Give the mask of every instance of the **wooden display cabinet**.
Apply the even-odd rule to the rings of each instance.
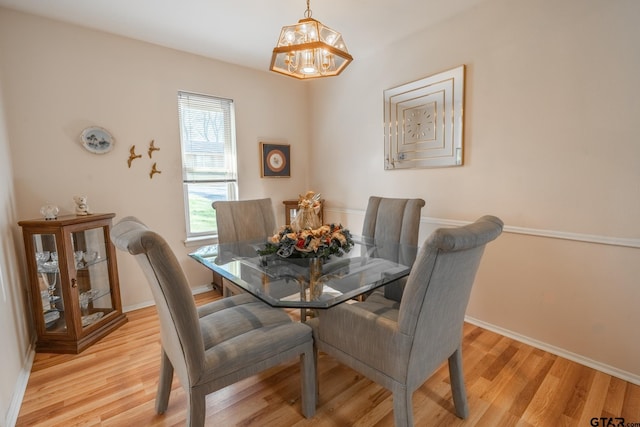
[[[36,219],[21,221],[17,223],[22,227],[30,287],[31,306],[37,332],[36,352],[79,353],[128,320],[122,311],[115,249],[110,239],[110,230],[114,213],[81,216],[73,215],[61,216],[53,220]]]

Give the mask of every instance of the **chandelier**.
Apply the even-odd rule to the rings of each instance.
[[[353,59],[348,52],[341,34],[312,18],[312,13],[309,6],[310,0],[307,0],[307,8],[303,18],[296,24],[283,27],[280,34],[277,45],[273,50],[270,68],[269,70],[300,79],[304,79],[335,76],[341,73]]]

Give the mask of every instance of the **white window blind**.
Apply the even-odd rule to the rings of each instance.
[[[214,211],[210,204],[216,200],[236,200],[237,184],[234,107],[233,100],[222,98],[185,92],[178,92],[178,102],[183,170],[183,182],[185,197],[185,210],[187,222],[187,238],[217,234]]]

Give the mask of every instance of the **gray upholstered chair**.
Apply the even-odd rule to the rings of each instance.
[[[463,419],[469,414],[462,368],[461,342],[464,317],[474,279],[486,244],[499,236],[503,227],[502,220],[492,216],[485,216],[471,224],[456,228],[442,228],[435,231],[421,247],[408,279],[401,302],[387,299],[381,294],[374,294],[364,302],[340,305],[319,313],[319,317],[308,322],[314,329],[314,340],[317,351],[322,351],[392,391],[395,423],[399,427],[413,425],[412,395],[447,358],[456,415]]]
[[[425,201],[419,198],[411,199],[385,198],[372,196],[369,199],[366,211],[362,234],[365,237],[405,244],[415,247],[418,243],[421,210],[425,205]],[[384,296],[399,302],[406,282],[406,277],[386,285],[375,293],[384,291]],[[394,257],[400,257],[404,255],[402,251],[394,252]],[[391,259],[396,262],[410,262],[403,259]],[[384,254],[378,254],[378,256],[390,258]]]
[[[273,235],[276,231],[276,224],[271,199],[266,198],[260,199],[234,201],[216,201],[211,204],[216,213],[216,217],[218,233],[218,244],[224,244],[264,238]],[[225,297],[230,295],[242,293],[241,289],[226,279],[222,277],[222,292]]]
[[[125,217],[111,229],[111,238],[115,246],[134,255],[146,276],[152,291],[160,321],[162,351],[160,379],[156,399],[156,410],[160,415],[167,409],[174,369],[182,386],[186,390],[188,405],[187,426],[203,426],[206,410],[205,399],[206,395],[279,364],[297,358],[301,359],[302,395],[302,411],[305,417],[312,417],[315,412],[316,388],[315,383],[315,364],[311,329],[307,325],[292,321],[287,314],[260,301],[248,294],[244,294],[218,300],[200,307],[196,307],[188,282],[173,252],[162,237],[149,229],[135,217]]]

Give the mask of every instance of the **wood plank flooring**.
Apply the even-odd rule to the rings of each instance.
[[[464,326],[463,356],[470,411],[469,419],[461,420],[454,415],[447,366],[443,365],[413,396],[415,426],[592,426],[591,418],[623,417],[628,426],[640,427],[640,387],[472,325]],[[159,329],[155,307],[128,312],[129,322],[79,355],[37,354],[16,426],[184,426],[187,402],[184,393],[175,377],[168,410],[163,416],[155,415],[154,405],[160,358]],[[300,381],[298,364],[294,362],[277,367],[207,396],[207,426],[393,426],[391,393],[322,353],[319,358],[320,398],[315,418],[307,420],[300,414]],[[220,297],[215,291],[196,296],[196,303],[201,304]]]

